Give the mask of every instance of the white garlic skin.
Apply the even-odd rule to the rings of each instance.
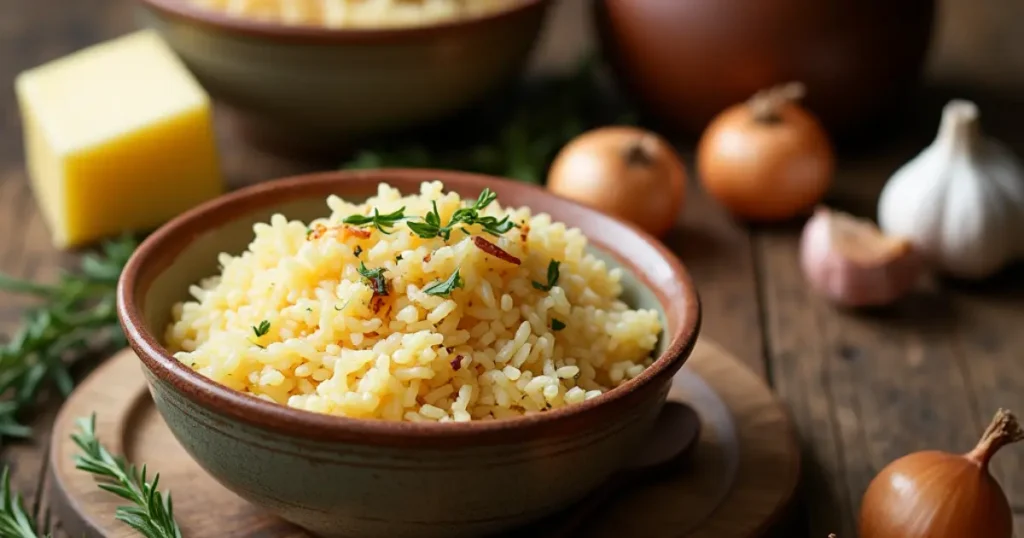
[[[924,271],[920,256],[908,248],[888,248],[856,257],[840,245],[837,219],[852,221],[852,217],[835,213],[825,208],[818,208],[805,225],[800,240],[800,262],[805,278],[812,289],[832,302],[847,307],[871,307],[888,305],[903,297],[913,290]],[[906,246],[906,242],[885,238],[888,244]]]
[[[994,274],[1010,262],[1024,255],[1024,168],[1008,148],[980,133],[977,107],[969,101],[953,100],[945,106],[937,139],[892,176],[881,193],[878,211],[879,224],[886,234],[906,237],[940,271],[959,278],[980,279]]]

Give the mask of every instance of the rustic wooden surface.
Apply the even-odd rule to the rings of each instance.
[[[808,292],[796,265],[798,224],[751,228],[736,223],[693,188],[685,224],[667,241],[689,266],[700,289],[705,311],[704,331],[768,379],[789,407],[802,439],[806,472],[801,498],[787,527],[778,536],[821,537],[832,531],[845,538],[855,536],[854,520],[867,481],[887,462],[907,452],[926,447],[962,451],[970,447],[997,406],[1024,409],[1024,331],[1024,270],[1018,267],[982,284],[937,282],[932,289],[892,309],[867,314],[837,311]],[[1024,4],[1016,0],[945,0],[942,7],[927,89],[910,111],[909,118],[887,128],[872,147],[843,150],[837,183],[827,202],[858,214],[872,215],[878,191],[887,176],[931,139],[943,101],[954,96],[977,100],[987,129],[1024,154],[1024,103],[1018,98],[1024,88],[1024,37],[1017,27],[1024,16]],[[71,257],[53,251],[25,180],[19,120],[10,83],[16,72],[134,28],[130,0],[0,1],[0,270],[24,277],[50,279]],[[47,520],[44,454],[58,402],[50,402],[33,418],[38,432],[33,442],[5,448],[1,458],[12,465],[14,486],[28,497],[32,511]],[[280,162],[226,142],[226,168],[234,185],[320,166]],[[998,456],[994,469],[1016,509],[1019,538],[1024,538],[1024,452],[1018,447]],[[13,333],[24,301],[0,295],[0,335]]]
[[[627,488],[610,485],[576,508],[524,529],[501,535],[505,538],[546,538],[642,536],[648,538],[749,538],[780,515],[798,483],[799,454],[788,418],[780,403],[759,377],[710,339],[701,339],[684,369],[676,377],[669,400],[687,403],[703,423],[699,436],[685,421],[666,419],[663,428],[682,434],[655,437],[647,444],[658,453],[678,453],[692,443],[685,460],[645,471],[659,479]],[[75,469],[72,456],[80,451],[70,439],[79,417],[97,413],[96,433],[109,449],[134,461],[159,462],[160,483],[176,493],[190,487],[190,495],[175,494],[174,508],[184,535],[193,538],[219,538],[225,536],[258,536],[262,538],[310,538],[306,533],[249,504],[219,485],[194,462],[176,441],[154,407],[137,357],[128,349],[109,359],[69,398],[56,419],[54,441],[49,452],[50,509],[67,535],[86,538],[130,538],[134,531],[110,517],[122,500],[97,489],[92,477]],[[643,476],[645,472],[635,469],[632,476]],[[650,457],[639,453],[639,460],[647,461]]]

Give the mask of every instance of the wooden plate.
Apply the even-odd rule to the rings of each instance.
[[[674,380],[673,393],[695,409],[701,420],[701,434],[687,464],[614,496],[578,534],[590,538],[641,536],[648,538],[748,538],[760,535],[787,505],[795,489],[799,473],[799,455],[789,420],[767,385],[719,346],[705,339],[699,342],[691,358]],[[122,351],[99,368],[69,398],[55,422],[51,449],[50,482],[55,493],[53,510],[62,528],[74,537],[135,537],[133,531],[112,517],[121,500],[97,488],[91,476],[74,469],[73,456],[78,448],[69,440],[77,418],[97,413],[97,433],[108,449],[138,463],[146,463],[161,474],[160,484],[173,492],[176,518],[189,538],[237,536],[268,538],[307,538],[309,534],[250,505],[215,482],[187,454],[171,434],[153,405],[138,360],[131,351]],[[537,537],[536,527],[511,535]]]

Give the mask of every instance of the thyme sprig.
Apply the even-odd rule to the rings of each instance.
[[[463,279],[461,278],[459,269],[455,269],[457,270],[448,278],[442,281],[435,282],[423,289],[426,294],[435,296],[448,297],[456,289],[463,288],[465,284]]]
[[[342,222],[353,226],[360,227],[371,226],[376,228],[382,233],[389,235],[393,227],[399,222],[407,218],[404,214],[405,207],[403,207],[391,213],[381,215],[376,207],[371,215],[352,215],[345,218]]]
[[[19,417],[37,401],[41,388],[50,381],[64,397],[72,391],[74,383],[68,369],[71,363],[90,352],[125,346],[126,342],[116,316],[116,287],[121,271],[137,244],[133,238],[127,237],[105,243],[98,254],[83,256],[78,271],[63,273],[55,284],[42,284],[0,274],[0,290],[33,296],[41,300],[41,304],[25,313],[23,326],[9,341],[0,346],[0,445],[5,438],[26,438],[32,435],[32,429],[19,421]]]
[[[121,457],[114,457],[100,442],[95,433],[95,414],[90,417],[78,419],[79,432],[72,435],[72,439],[83,452],[75,456],[76,468],[94,475],[101,480],[99,487],[132,503],[131,505],[118,507],[115,513],[115,518],[127,524],[146,538],[182,538],[182,532],[174,519],[172,499],[169,493],[162,493],[158,488],[159,474],[154,475],[151,483],[147,479],[147,469],[145,465],[140,469],[129,464]]]
[[[481,216],[480,213],[496,199],[498,195],[486,187],[471,206],[459,209],[454,212],[447,225],[441,226],[441,218],[435,202],[432,206],[432,210],[425,215],[422,221],[411,221],[407,222],[409,229],[422,238],[427,239],[440,236],[446,241],[450,239],[450,235],[455,226],[462,224],[467,226],[478,225],[487,233],[498,236],[517,226],[507,215],[500,220],[493,216]]]
[[[9,468],[5,465],[0,475],[0,536],[7,538],[40,538],[36,532],[37,524],[25,510],[21,496],[11,491]]]
[[[549,262],[546,275],[547,279],[547,284],[535,281],[531,281],[534,288],[542,291],[550,291],[555,286],[556,286],[560,276],[560,266],[561,262],[553,259]]]

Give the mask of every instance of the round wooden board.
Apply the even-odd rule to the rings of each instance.
[[[702,421],[700,439],[686,464],[618,495],[599,511],[600,515],[577,534],[589,538],[640,536],[647,538],[749,538],[761,535],[790,501],[799,477],[799,453],[787,415],[763,381],[717,345],[703,338],[674,381],[672,397],[686,402],[696,410]],[[97,434],[109,450],[161,473],[160,486],[173,492],[176,518],[189,538],[241,536],[268,538],[307,538],[309,534],[246,503],[215,482],[189,456],[170,433],[152,403],[138,360],[131,351],[122,351],[99,368],[68,399],[55,422],[50,456],[54,514],[69,535],[93,537],[134,537],[136,533],[112,517],[121,500],[97,488],[91,476],[74,468],[73,457],[78,449],[70,439],[77,418],[97,413]],[[509,535],[540,537],[542,525]]]

